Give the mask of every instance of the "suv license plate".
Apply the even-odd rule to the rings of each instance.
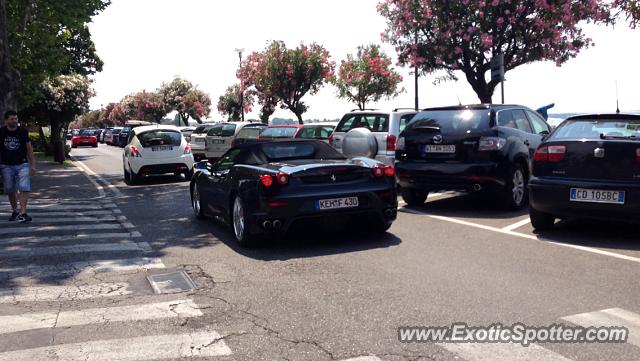
[[[171,146],[154,146],[153,148],[152,146],[152,151],[172,151],[173,149],[173,147]]]
[[[359,204],[358,197],[347,197],[341,198],[318,200],[316,203],[317,210],[325,210],[347,208],[351,208],[358,207]]]
[[[442,153],[451,154],[456,152],[456,146],[454,145],[423,145],[422,152],[425,153]]]
[[[571,188],[570,193],[570,200],[577,202],[605,203],[616,204],[625,204],[625,191],[591,190],[593,189]]]

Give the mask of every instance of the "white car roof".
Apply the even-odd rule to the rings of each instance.
[[[157,125],[143,126],[134,128],[133,131],[135,134],[139,134],[146,131],[155,130],[164,130],[177,131],[181,131],[178,127],[170,125],[163,125],[159,124]]]

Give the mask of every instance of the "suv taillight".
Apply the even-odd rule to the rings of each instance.
[[[478,149],[480,151],[497,151],[503,148],[506,144],[506,139],[498,137],[480,137]]]
[[[396,149],[396,141],[397,139],[395,135],[389,134],[388,136],[387,134],[386,145],[386,150],[389,151],[395,151]]]
[[[237,146],[237,140],[235,139],[234,138],[231,142],[231,148],[233,148]]]
[[[566,152],[566,145],[554,145],[548,146],[540,146],[536,151],[534,155],[534,161],[545,162],[559,162],[563,160],[565,156]]]
[[[329,144],[332,146],[334,146],[334,137],[333,133],[331,133],[328,138]]]

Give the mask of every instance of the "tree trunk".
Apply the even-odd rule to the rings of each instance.
[[[487,83],[484,77],[484,74],[477,74],[474,72],[465,73],[468,82],[477,95],[481,103],[486,104],[492,103],[492,98],[495,88],[497,84],[493,82]]]
[[[62,126],[61,122],[52,119],[51,124],[51,135],[50,133],[51,140],[51,144],[53,152],[54,160],[56,162],[63,163],[65,159],[65,147],[64,143],[61,138],[61,130]]]
[[[0,0],[0,126],[4,125],[4,113],[8,110],[16,110],[17,107],[15,91],[16,84],[15,83],[16,75],[11,63],[7,33],[8,21],[7,23],[6,0]]]
[[[296,116],[299,123],[300,124],[302,125],[303,123],[302,114],[295,113]]]
[[[52,154],[51,149],[48,142],[47,143],[46,137],[43,130],[42,126],[38,126],[38,128],[40,143],[44,148],[43,150],[46,156]]]

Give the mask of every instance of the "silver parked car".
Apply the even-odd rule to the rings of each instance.
[[[343,116],[333,133],[329,138],[329,143],[348,157],[366,157],[373,158],[388,165],[394,165],[396,141],[399,135],[417,112],[413,110],[399,108],[389,112],[374,110],[354,110]]]

